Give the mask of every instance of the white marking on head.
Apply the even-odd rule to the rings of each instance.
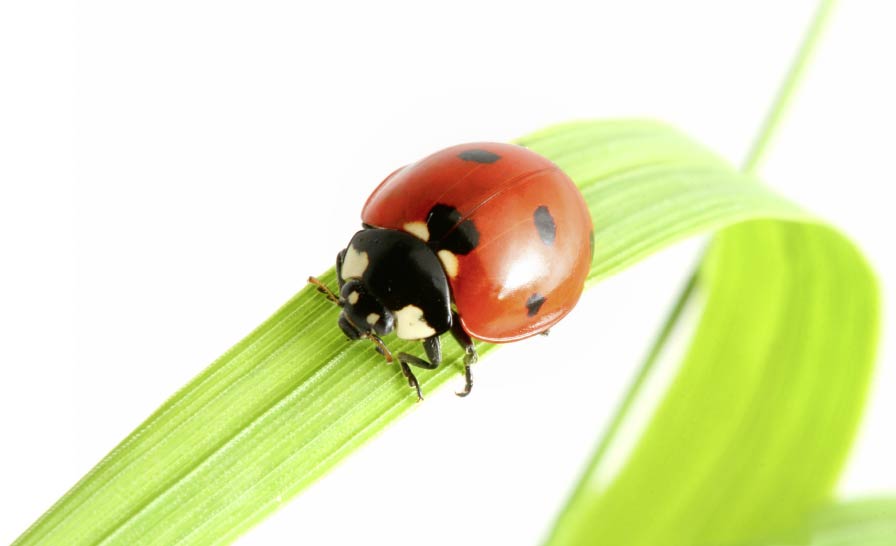
[[[427,224],[418,220],[413,222],[409,222],[404,224],[403,229],[408,232],[423,240],[424,241],[428,241],[430,236]]]
[[[413,305],[408,305],[403,308],[394,312],[396,323],[395,331],[398,338],[410,340],[423,339],[432,336],[437,332],[427,323],[420,308]]]
[[[438,256],[446,272],[450,278],[455,278],[458,273],[458,269],[459,265],[457,256],[451,252],[445,249],[438,251]]]
[[[359,299],[359,294],[357,291],[353,291],[348,295],[347,299],[349,303],[353,305],[356,304]]]
[[[355,278],[361,278],[369,263],[369,258],[367,252],[359,252],[351,244],[346,252],[341,269],[341,275],[344,280]]]
[[[378,322],[381,317],[379,314],[375,313],[370,313],[366,318],[366,322],[370,325],[372,326]]]

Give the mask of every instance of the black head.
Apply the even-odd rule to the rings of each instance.
[[[346,282],[341,289],[340,298],[342,309],[338,323],[343,332],[351,339],[356,340],[362,337],[366,333],[374,333],[380,337],[389,334],[394,328],[394,315],[368,292],[362,281],[357,279]]]

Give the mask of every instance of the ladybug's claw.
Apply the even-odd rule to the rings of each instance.
[[[399,358],[399,364],[403,373],[407,379],[410,387],[414,388],[416,390],[417,398],[417,402],[423,401],[422,392],[419,383],[417,379],[407,364],[403,359]]]
[[[422,392],[419,385],[416,381],[416,378],[411,386],[416,390],[417,397],[417,401],[418,403],[423,401],[424,399],[422,395]]]
[[[396,360],[398,361],[405,376],[408,380],[410,386],[417,390],[418,402],[423,400],[421,389],[419,383],[414,375],[409,368],[409,364],[426,369],[432,370],[437,368],[439,362],[430,362],[426,360],[404,352],[400,352],[396,354]],[[430,357],[435,359],[435,355],[430,355]]]

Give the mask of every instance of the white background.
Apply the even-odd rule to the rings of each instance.
[[[365,195],[392,169],[442,146],[477,139],[507,140],[550,123],[573,118],[647,116],[669,120],[735,161],[743,156],[815,6],[813,1],[472,2],[81,2],[76,5],[10,0],[0,4],[0,473],[0,544],[11,541],[160,403],[301,288],[306,276],[325,270],[356,227]],[[464,401],[443,389],[241,540],[244,544],[536,544],[544,534],[675,294],[700,242],[692,242],[663,253],[588,292],[573,315],[547,337],[507,347],[476,366],[476,391]],[[763,171],[770,183],[834,222],[861,243],[887,287],[896,277],[893,237],[894,114],[892,2],[843,2]],[[846,495],[896,490],[894,322],[887,320],[875,394],[840,490]],[[887,289],[886,310],[896,303]]]

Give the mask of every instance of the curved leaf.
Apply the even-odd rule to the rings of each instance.
[[[558,521],[550,544],[690,545],[697,544],[731,544],[788,531],[799,523],[806,513],[829,498],[853,438],[863,408],[876,345],[878,311],[876,284],[865,262],[852,245],[836,232],[821,226],[758,220],[725,230],[715,239],[699,276],[706,303],[694,339],[671,386],[648,423],[638,432],[625,431],[644,400],[637,399],[595,458],[581,486]],[[626,462],[619,465],[613,452],[621,447]]]
[[[823,496],[853,429],[867,381],[876,317],[874,282],[861,257],[847,241],[808,214],[665,125],[645,120],[569,123],[529,136],[521,141],[557,162],[581,186],[595,223],[595,253],[589,285],[680,239],[745,221],[718,241],[704,271],[711,295],[696,346],[626,465],[609,482],[598,480],[578,492],[577,507],[568,509],[555,544],[575,543],[565,538],[599,530],[602,544],[620,544],[633,522],[646,537],[654,532],[633,514],[657,519],[655,529],[684,533],[678,519],[693,515],[701,502],[715,510],[720,535],[764,517],[754,501],[768,498],[770,479],[787,479],[786,497],[797,504]],[[226,542],[263,518],[416,403],[397,367],[385,364],[367,343],[346,343],[334,320],[338,310],[307,286],[257,329],[166,402],[17,540],[17,544],[198,544]],[[428,393],[455,376],[461,351],[448,341],[441,369],[417,374]],[[790,389],[798,401],[812,395],[841,401],[840,411],[825,403],[822,412],[808,416],[781,394]],[[748,484],[744,472],[725,477],[728,455],[741,467],[753,465],[764,473],[763,480]],[[750,493],[726,511],[717,499],[731,487],[745,487]],[[823,426],[825,434],[812,445],[820,454],[784,451],[783,445],[802,445]],[[742,435],[753,449],[769,443],[758,461],[727,442]],[[778,325],[800,333],[805,345],[771,334]],[[670,476],[658,476],[666,456],[683,464]],[[741,317],[721,317],[728,305],[754,306]],[[762,312],[769,312],[774,324],[749,323]],[[716,346],[738,335],[746,342],[733,348]],[[662,501],[672,502],[673,511],[647,512]],[[389,339],[392,350],[407,350],[411,344]],[[760,355],[782,357],[756,368]],[[814,268],[823,266],[825,283],[816,282]],[[835,464],[822,464],[822,455],[834,453]],[[725,377],[749,382],[743,391]],[[845,370],[828,363],[849,360]],[[810,314],[799,311],[806,302],[812,303]],[[771,384],[771,390],[757,389],[763,381]],[[332,270],[322,280],[334,283]],[[701,454],[687,458],[685,448]],[[598,519],[589,516],[596,502]],[[746,303],[739,295],[754,293]],[[495,347],[480,345],[481,354]]]
[[[896,498],[873,498],[836,503],[826,506],[814,513],[806,524],[802,536],[783,542],[779,541],[749,544],[754,546],[890,546],[896,542]]]

